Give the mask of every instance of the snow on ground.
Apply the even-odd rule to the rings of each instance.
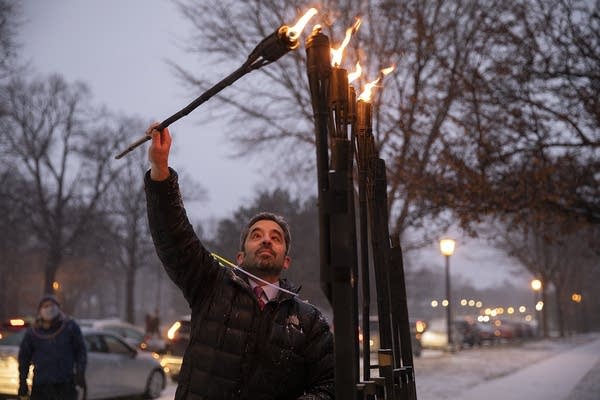
[[[175,395],[176,388],[176,384],[172,382],[170,382],[163,392],[161,397],[157,400],[173,400]]]
[[[462,399],[461,395],[476,386],[505,376],[511,375],[524,368],[583,344],[599,339],[600,335],[594,335],[574,336],[562,339],[551,339],[531,341],[518,344],[508,344],[464,350],[454,354],[440,352],[436,354],[424,352],[423,357],[415,359],[417,394],[418,400],[429,400]],[[532,397],[527,400],[537,400]],[[563,368],[569,368],[568,364]],[[551,380],[552,376],[546,377]]]
[[[580,345],[543,360],[520,369],[515,373],[482,384],[469,389],[461,394],[461,400],[479,400],[483,398],[487,400],[523,399],[532,400],[561,400],[566,399],[576,386],[582,388],[582,380],[586,374],[600,359],[600,340],[596,340],[589,343]]]
[[[575,353],[568,351],[579,346],[585,351],[589,348],[583,345],[600,340],[600,334],[590,334],[573,336],[561,339],[548,339],[467,349],[452,354],[439,351],[425,350],[422,356],[414,359],[416,375],[417,396],[418,400],[432,400],[461,399],[469,393],[473,394],[479,384],[479,390],[495,387],[489,383],[505,382],[510,385],[512,376],[519,376],[527,381],[527,374],[542,374],[550,383],[555,376],[545,374],[545,370],[539,370],[549,365],[563,362],[562,369],[568,369],[577,361]],[[574,388],[568,400],[582,399],[589,400],[600,399],[600,384],[597,384],[600,373],[600,354],[592,354],[591,364],[586,366],[580,377],[573,376],[578,382],[581,377],[581,385],[571,382]],[[159,400],[173,400],[176,387],[175,383],[170,383]],[[517,390],[524,395],[520,398],[531,400],[542,400],[524,393],[531,393],[523,386]],[[556,397],[545,397],[544,400],[564,400],[564,395],[556,393]],[[518,400],[505,392],[506,396],[501,398]],[[483,398],[490,400],[494,397],[489,393]],[[538,366],[534,373],[528,370]],[[561,359],[558,355],[565,355]],[[586,374],[588,368],[591,372]]]

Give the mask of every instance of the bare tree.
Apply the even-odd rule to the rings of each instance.
[[[600,208],[597,170],[600,157],[600,128],[597,117],[597,96],[593,92],[598,85],[598,54],[600,50],[598,12],[589,1],[558,1],[509,2],[506,7],[485,18],[486,31],[498,32],[488,38],[488,56],[481,60],[478,68],[462,72],[470,75],[464,98],[465,113],[456,122],[461,135],[447,142],[443,157],[450,196],[444,200],[461,216],[464,225],[483,214],[512,214],[512,218],[538,210],[551,208],[567,217],[583,217],[594,223],[600,222]]]
[[[8,0],[0,0],[0,80],[6,78],[15,72],[15,63],[17,59],[18,44],[16,40],[17,33],[17,29],[20,23],[20,4],[14,1]]]
[[[140,151],[131,154],[117,162],[116,167],[120,170],[120,174],[114,179],[101,204],[105,224],[102,229],[105,241],[110,242],[114,253],[108,256],[112,263],[109,268],[118,276],[124,275],[124,284],[123,288],[125,310],[125,319],[135,324],[136,298],[149,299],[153,301],[152,305],[147,311],[159,306],[160,285],[154,277],[159,270],[160,264],[156,255],[148,227],[144,185],[144,177],[148,168],[147,153]],[[180,179],[185,187],[186,200],[203,201],[205,194],[205,190],[193,180],[189,179],[180,170]],[[144,123],[138,119],[122,118],[121,125],[126,132],[144,131],[145,127]],[[141,279],[146,286],[137,287],[143,271],[154,279]],[[151,295],[144,295],[136,296],[136,290],[150,291]],[[160,273],[158,280],[162,279],[164,273]]]
[[[543,220],[532,216],[529,225],[519,224],[517,229],[511,229],[498,236],[498,244],[514,257],[535,277],[542,281],[542,299],[544,306],[542,312],[543,334],[548,337],[548,316],[549,293],[550,285],[554,288],[557,315],[556,319],[560,335],[564,336],[566,332],[566,314],[571,302],[571,294],[591,293],[598,289],[597,279],[592,279],[599,271],[592,272],[600,260],[594,249],[598,246],[591,239],[595,230],[595,226],[571,220],[565,220],[559,215],[553,218],[549,216]],[[584,284],[589,279],[592,286]],[[595,313],[590,309],[590,315]]]
[[[336,47],[357,14],[363,18],[363,24],[347,52],[345,66],[351,66],[358,59],[366,70],[365,79],[373,78],[381,68],[395,63],[397,72],[385,80],[374,101],[375,113],[374,127],[379,151],[388,162],[389,205],[393,235],[402,235],[411,228],[425,229],[423,239],[403,246],[408,249],[430,241],[432,235],[448,225],[444,210],[453,209],[466,227],[486,215],[511,212],[530,205],[535,194],[522,185],[514,186],[524,162],[533,155],[550,160],[556,156],[598,160],[599,126],[597,117],[598,57],[598,13],[592,2],[580,0],[523,2],[519,1],[352,1],[336,0],[320,4],[319,21]],[[229,133],[243,155],[254,154],[268,148],[271,154],[285,154],[288,168],[310,172],[314,169],[310,105],[305,75],[305,58],[302,52],[294,52],[227,90],[235,93],[221,96],[222,104],[239,111],[229,116],[232,123]],[[211,65],[223,66],[242,61],[255,44],[282,23],[293,21],[308,3],[280,0],[238,2],[181,1],[181,10],[196,29],[188,49],[206,58]],[[588,175],[577,193],[587,193],[562,201],[567,189],[563,186],[549,187],[538,201],[549,203],[571,215],[585,215],[598,221],[597,189]],[[190,87],[205,89],[210,83],[209,79],[178,68],[179,75]]]
[[[93,110],[89,103],[89,92],[83,84],[69,84],[58,76],[52,76],[47,79],[28,82],[16,78],[2,89],[2,102],[6,109],[0,120],[2,140],[8,153],[7,161],[15,177],[32,185],[30,195],[13,200],[21,202],[26,209],[28,222],[33,229],[35,238],[45,252],[44,273],[44,291],[52,292],[56,274],[65,255],[74,247],[75,243],[89,227],[88,223],[103,195],[118,172],[111,162],[119,137],[123,134],[122,127],[117,124],[112,125],[106,114]]]
[[[146,218],[146,208],[143,178],[147,167],[146,152],[134,152],[119,162],[120,175],[113,182],[107,194],[103,208],[107,213],[107,217],[110,224],[108,232],[117,252],[113,256],[115,270],[124,275],[125,317],[130,323],[135,323],[135,299],[136,279],[139,273],[150,264],[150,260],[155,256]],[[125,125],[129,132],[144,131],[144,125],[139,121],[129,120]]]
[[[0,174],[0,207],[3,211],[0,215],[0,320],[4,320],[10,314],[14,315],[20,312],[17,295],[19,288],[15,283],[23,280],[25,259],[27,254],[32,252],[33,244],[29,239],[32,233],[30,227],[22,222],[26,219],[26,213],[22,204],[16,198],[30,195],[30,188],[21,184],[12,174],[11,168],[5,168]],[[10,195],[19,192],[19,196]]]

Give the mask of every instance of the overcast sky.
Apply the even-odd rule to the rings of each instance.
[[[185,106],[201,93],[192,94],[178,83],[166,61],[193,67],[195,59],[181,50],[183,41],[188,37],[189,28],[174,5],[167,0],[85,1],[67,0],[35,1],[22,2],[25,22],[22,28],[23,57],[31,61],[36,71],[43,74],[58,73],[71,82],[78,80],[90,85],[95,103],[105,105],[111,110],[131,116],[138,116],[147,121],[162,121]],[[212,216],[221,217],[228,215],[244,200],[252,199],[256,181],[247,160],[234,160],[228,157],[227,143],[222,138],[222,130],[217,121],[209,122],[208,108],[201,106],[191,114],[171,125],[170,130],[174,138],[174,147],[171,159],[172,166],[194,176],[208,191],[209,199],[200,206],[190,209],[192,216],[204,218]],[[214,76],[215,83],[239,67],[233,64],[230,72],[216,71],[207,72],[207,76]],[[131,132],[131,142],[142,136],[144,132]],[[147,151],[148,143],[134,151]],[[130,143],[123,143],[124,148]]]
[[[71,82],[78,80],[86,83],[91,88],[94,102],[130,116],[138,116],[149,122],[163,120],[185,106],[199,94],[192,95],[180,86],[166,63],[167,59],[189,68],[195,65],[196,59],[180,50],[191,29],[173,4],[166,0],[105,0],[91,1],[63,0],[41,1],[28,0],[22,2],[25,21],[21,29],[22,56],[30,61],[35,71],[42,74],[59,73]],[[169,127],[174,137],[174,152],[171,158],[171,165],[194,176],[208,191],[209,199],[201,204],[188,204],[188,211],[194,218],[227,217],[244,202],[253,198],[258,180],[257,167],[244,160],[235,160],[228,157],[228,143],[223,139],[218,121],[206,122],[210,117],[207,109],[201,106],[197,110]],[[507,278],[526,286],[530,278],[527,274],[517,277],[514,273],[514,262],[480,241],[460,239],[451,263],[452,274],[457,274],[480,286],[497,285]],[[445,264],[435,242],[418,257],[426,264]],[[231,71],[208,71],[206,76],[214,77],[214,84],[240,66],[232,64]],[[131,132],[132,141],[141,136],[144,132]],[[146,151],[147,145],[134,151]],[[235,85],[244,85],[241,79]]]

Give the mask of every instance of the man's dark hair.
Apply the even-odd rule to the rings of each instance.
[[[261,220],[270,220],[276,222],[281,228],[283,230],[286,247],[286,256],[289,252],[291,247],[291,236],[289,226],[286,220],[282,216],[269,212],[260,212],[252,217],[242,231],[240,237],[240,250],[244,252],[244,244],[249,232],[252,225]]]

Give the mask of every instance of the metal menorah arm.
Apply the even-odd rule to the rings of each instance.
[[[219,92],[236,81],[242,76],[251,71],[245,64],[244,65],[222,80],[209,89],[185,107],[163,121],[155,128],[160,131],[169,126],[169,125],[185,116]],[[123,151],[114,157],[118,160],[145,142],[151,139],[151,136],[145,135],[131,144]]]
[[[232,73],[207,90],[185,107],[159,124],[156,129],[161,130],[185,116],[225,88],[233,83],[246,74],[265,65],[269,64],[277,60],[291,50],[295,49],[299,46],[299,42],[298,38],[292,39],[289,36],[289,29],[285,24],[272,34],[264,38],[255,48],[250,54],[244,64]],[[115,156],[116,159],[120,159],[127,154],[147,141],[151,139],[151,136],[145,135],[132,143],[123,151]]]

